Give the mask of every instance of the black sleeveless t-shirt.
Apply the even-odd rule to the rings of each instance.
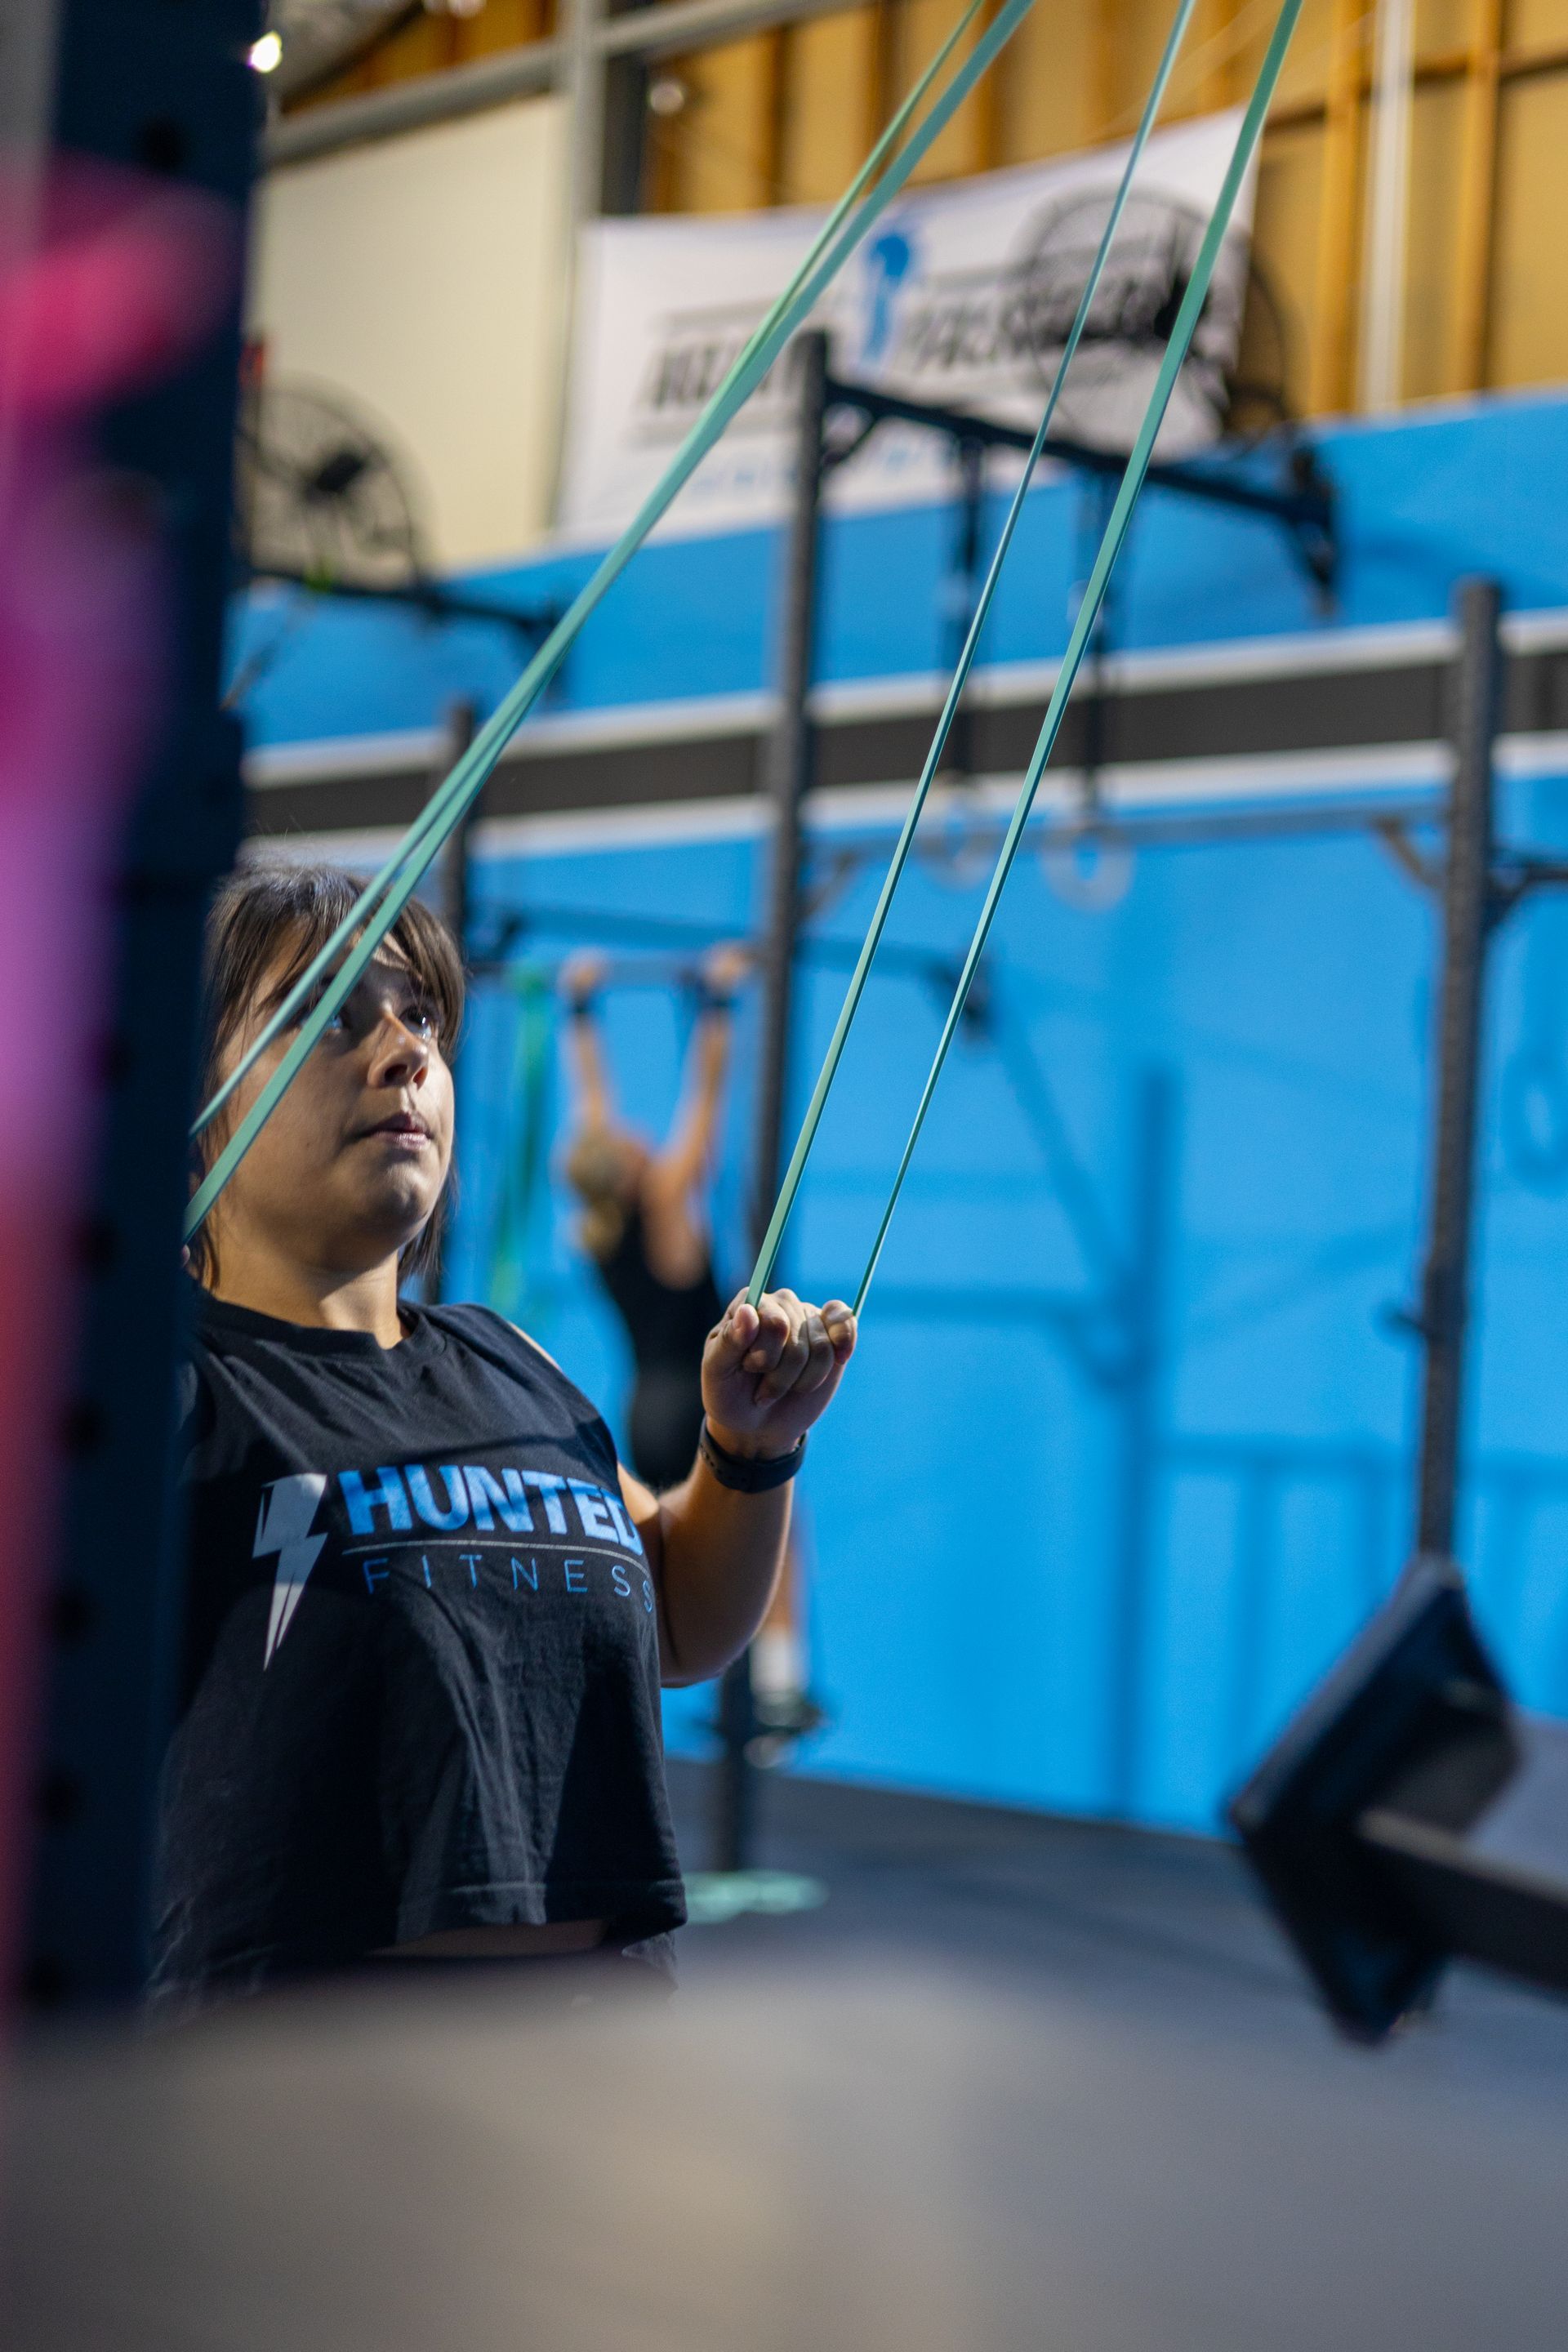
[[[708,1336],[724,1311],[710,1259],[694,1281],[673,1286],[657,1274],[648,1261],[644,1219],[640,1204],[631,1204],[614,1250],[596,1263],[600,1277],[626,1329],[638,1373],[674,1367],[689,1376],[694,1387],[700,1386],[700,1370]]]
[[[184,1429],[190,1521],[186,1643],[180,1717],[166,1763],[154,1917],[153,1998],[198,1995],[349,1962],[383,1948],[467,1927],[604,1918],[621,1945],[661,1935],[686,1916],[662,1770],[656,1591],[642,1546],[619,1494],[614,1441],[589,1400],[510,1326],[479,1307],[406,1308],[405,1339],[385,1350],[369,1335],[299,1328],[198,1294]]]

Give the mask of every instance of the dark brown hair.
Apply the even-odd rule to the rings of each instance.
[[[224,1057],[257,1006],[258,992],[269,979],[279,996],[295,981],[349,915],[363,887],[352,875],[329,866],[278,863],[243,866],[220,887],[210,911],[205,937],[202,1101],[209,1100],[222,1080]],[[465,991],[461,956],[447,924],[416,899],[411,899],[388,934],[389,948],[405,961],[436,1010],[441,1046],[449,1057],[461,1024]],[[401,1255],[400,1272],[415,1276],[427,1268],[437,1252],[450,1183],[425,1227]],[[205,1224],[190,1243],[190,1267],[197,1278],[211,1284],[217,1269],[215,1245]],[[195,1144],[198,1172],[204,1175],[230,1129],[226,1106]]]

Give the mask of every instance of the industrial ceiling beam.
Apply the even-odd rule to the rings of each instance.
[[[551,38],[438,73],[418,77],[353,98],[305,109],[272,122],[266,135],[264,153],[267,168],[305,162],[363,142],[403,133],[553,89],[563,78],[567,45]]]
[[[358,143],[424,128],[567,85],[574,54],[570,40],[551,38],[340,101],[311,107],[273,121],[266,137],[265,158],[268,168],[302,163]],[[594,28],[595,47],[602,58],[655,59],[722,43],[757,30],[843,11],[847,0],[663,0],[605,18]]]
[[[606,20],[600,36],[606,53],[656,58],[715,45],[746,34],[846,10],[846,0],[660,0],[660,5],[633,9]]]

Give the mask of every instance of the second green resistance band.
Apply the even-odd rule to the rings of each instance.
[[[1081,340],[1136,172],[1197,0],[1181,1],[1064,347],[1035,438],[1010,505],[922,770],[894,851],[752,1271],[746,1296],[754,1307],[768,1283],[858,1006],[967,681],[1011,544],[1054,417],[1067,373]]]
[[[1076,678],[1145,477],[1165,410],[1203,310],[1217,258],[1300,15],[1303,0],[1286,0],[1274,29],[1152,394],[1086,589],[1041,730],[1013,812],[857,1297],[856,1312],[863,1308],[917,1144]]]

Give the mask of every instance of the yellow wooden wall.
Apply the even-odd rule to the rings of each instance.
[[[313,105],[370,91],[397,81],[434,72],[543,37],[554,28],[554,0],[483,0],[472,13],[425,7],[411,10],[406,19],[369,49],[350,68],[313,89],[305,103]]]
[[[1568,241],[1556,230],[1568,193],[1568,0],[1418,0],[1403,394],[1408,400],[1568,379]],[[676,111],[650,113],[644,199],[653,210],[725,211],[826,199],[839,193],[898,98],[951,26],[960,0],[871,0],[869,5],[700,52],[656,69],[681,93]],[[1291,402],[1308,415],[1354,404],[1374,13],[1369,0],[1307,0],[1261,153],[1256,224],[1257,255],[1283,310]],[[1041,0],[993,74],[944,132],[916,176],[933,180],[1046,157],[1127,134],[1134,123],[1169,22],[1171,0]],[[486,0],[475,16],[423,15],[334,86],[333,96],[543,34],[552,0]],[[1276,0],[1204,0],[1166,110],[1171,116],[1210,111],[1244,96],[1272,20]]]

